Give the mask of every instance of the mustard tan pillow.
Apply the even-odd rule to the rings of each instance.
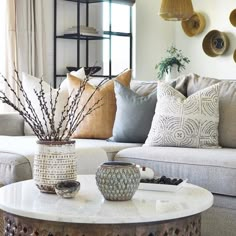
[[[84,119],[83,121],[73,134],[72,138],[87,138],[106,139],[112,136],[112,131],[115,118],[116,110],[116,102],[114,90],[114,78],[104,84],[99,89],[94,95],[92,99],[89,102],[84,112],[86,112],[98,99],[102,98],[102,106]],[[80,111],[83,106],[94,91],[96,87],[88,82],[86,86],[85,90],[78,106],[78,111]],[[79,88],[82,80],[70,74],[67,75],[68,81],[68,85],[69,93]],[[115,79],[125,86],[129,87],[131,79],[131,70],[127,70],[121,74],[117,77]]]

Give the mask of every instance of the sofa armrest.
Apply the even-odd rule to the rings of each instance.
[[[15,136],[23,136],[24,134],[24,121],[22,117],[17,113],[3,113],[1,114],[0,115],[0,135]]]

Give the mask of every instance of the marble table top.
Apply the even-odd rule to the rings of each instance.
[[[204,211],[211,207],[213,203],[213,195],[208,191],[195,185],[185,184],[184,187],[175,193],[138,190],[130,201],[118,202],[105,200],[97,188],[94,175],[81,175],[77,177],[81,184],[81,189],[75,198],[71,199],[63,199],[56,195],[41,193],[35,185],[33,180],[29,180],[8,185],[0,188],[0,209],[12,214],[25,217],[37,219],[61,222],[82,223],[112,224],[127,223],[135,223],[154,222],[179,218],[193,215]]]

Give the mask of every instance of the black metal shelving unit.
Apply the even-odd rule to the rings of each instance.
[[[112,9],[111,5],[113,2],[117,2],[121,3],[123,1],[115,0],[64,0],[70,2],[75,2],[77,5],[77,33],[69,34],[57,35],[57,1],[59,0],[54,0],[54,88],[57,84],[57,77],[64,77],[67,75],[57,74],[57,39],[77,40],[77,68],[81,67],[80,66],[80,43],[83,39],[86,43],[86,66],[89,67],[89,41],[100,40],[109,40],[109,75],[93,75],[100,77],[107,77],[112,78],[116,76],[112,74],[112,36],[116,36],[129,37],[130,39],[130,68],[132,68],[132,47],[133,43],[132,32],[132,4],[136,0],[129,0],[130,4],[130,32],[128,33],[120,32],[116,32],[112,31],[112,22],[111,18],[112,14]],[[109,31],[103,31],[103,36],[90,35],[82,34],[80,32],[80,4],[86,4],[86,26],[89,26],[89,4],[96,3],[101,3],[104,2],[109,2]]]

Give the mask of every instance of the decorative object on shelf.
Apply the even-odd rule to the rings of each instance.
[[[193,6],[191,0],[162,0],[161,6],[159,14],[164,20],[171,21],[177,21],[188,20],[194,13]]]
[[[236,50],[235,48],[233,55],[234,62],[236,63]]]
[[[233,26],[236,27],[236,9],[235,9],[231,11],[229,18],[230,21]]]
[[[68,180],[69,181],[62,181],[58,182],[55,186],[55,190],[57,195],[62,197],[63,198],[74,198],[80,189],[80,182],[71,180],[72,181]]]
[[[140,181],[140,173],[139,169],[135,164],[126,162],[120,162],[112,161],[110,162],[106,162],[99,166],[96,173],[96,182],[99,189],[102,194],[106,200],[117,201],[126,201],[131,199],[135,193],[138,188]]]
[[[164,79],[167,81],[169,81],[176,78],[180,72],[184,70],[185,69],[185,65],[189,63],[190,61],[188,57],[183,56],[182,50],[180,50],[176,48],[173,46],[172,46],[166,50],[167,54],[167,57],[163,58],[158,64],[156,64],[155,68],[157,71],[157,78],[158,80],[162,80]]]
[[[80,125],[87,116],[100,107],[102,98],[98,98],[96,101],[90,102],[90,101],[101,86],[105,83],[106,79],[102,80],[94,90],[90,97],[86,98],[86,102],[79,109],[78,106],[83,98],[83,94],[89,78],[89,75],[81,82],[77,89],[72,92],[68,97],[64,105],[58,104],[60,93],[60,88],[53,90],[42,78],[38,80],[40,86],[35,88],[34,92],[37,99],[32,103],[25,89],[17,71],[15,71],[17,77],[16,84],[18,88],[19,94],[16,93],[14,88],[9,83],[7,79],[1,73],[0,75],[7,88],[13,95],[13,96],[18,103],[18,107],[9,99],[4,91],[0,91],[0,101],[10,106],[22,116],[27,124],[29,125],[38,139],[38,149],[36,152],[34,163],[34,180],[41,192],[55,193],[55,186],[59,181],[68,180],[76,180],[77,174],[77,166],[75,156],[75,146],[74,141],[71,141],[71,137],[74,132]],[[58,105],[63,106],[59,115],[57,111]],[[37,107],[41,107],[41,111],[38,111]],[[48,86],[50,87],[48,92]]]
[[[229,41],[227,36],[226,33],[217,30],[213,30],[207,33],[207,34],[204,38],[202,43],[202,47],[204,51],[207,55],[211,57],[215,57],[221,55],[223,55],[227,50],[229,46]]]
[[[83,66],[84,70],[86,75],[92,75],[98,72],[102,69],[100,66],[93,66],[91,67],[84,67]],[[70,66],[66,67],[69,72],[74,71],[76,71],[80,69],[81,68],[83,68],[81,67],[79,68],[75,67],[71,67]]]
[[[181,23],[183,30],[184,31],[186,35],[190,37],[195,36],[199,34],[204,30],[205,26],[205,17],[200,13],[195,12],[190,18],[191,19],[185,20],[187,21],[182,21]]]
[[[79,29],[80,30],[80,34],[83,35],[98,35],[98,31],[93,27],[92,27],[81,25]],[[77,34],[78,30],[77,26],[74,26],[68,29],[64,32],[65,35],[70,34]]]

